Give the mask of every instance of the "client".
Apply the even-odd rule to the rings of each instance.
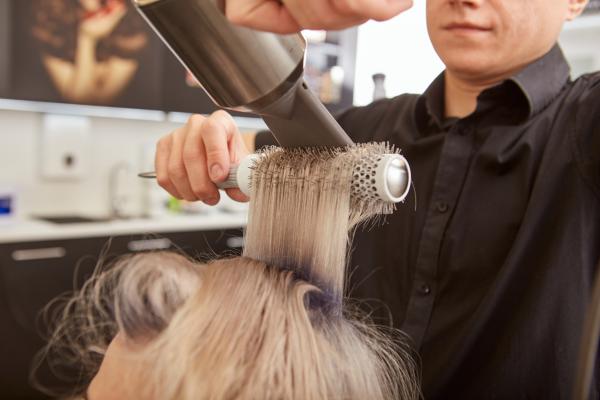
[[[80,292],[66,304],[55,332],[44,355],[57,371],[77,371],[83,377],[80,392],[86,392],[89,399],[161,399],[320,400],[332,399],[357,400],[418,399],[420,394],[415,366],[399,332],[376,327],[345,298],[344,281],[349,234],[357,223],[380,213],[390,211],[390,206],[370,196],[361,196],[360,188],[352,185],[356,162],[392,150],[383,145],[361,145],[342,150],[290,150],[268,149],[254,169],[251,185],[252,195],[243,256],[198,263],[178,254],[165,252],[131,255],[120,260],[112,268],[97,271]]]

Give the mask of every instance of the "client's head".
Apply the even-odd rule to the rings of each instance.
[[[173,253],[155,253],[126,257],[88,283],[80,294],[70,301],[70,314],[82,316],[74,326],[72,317],[57,333],[63,346],[52,349],[57,352],[67,351],[90,377],[99,370],[87,391],[90,399],[190,399],[381,399],[414,398],[416,391],[413,366],[397,341],[367,323],[349,310],[343,315],[331,312],[338,306],[318,288],[295,275],[293,271],[285,270],[243,257],[219,260],[202,264]],[[118,331],[119,336],[106,351],[109,342]],[[107,353],[99,369],[100,354]]]
[[[174,253],[151,253],[125,257],[110,268],[99,271],[67,305],[50,347],[49,360],[66,361],[90,382],[89,398],[192,399],[286,400],[365,399],[415,399],[419,394],[415,368],[398,332],[375,327],[343,295],[346,247],[349,227],[381,209],[349,198],[352,169],[343,173],[353,157],[351,152],[318,154],[273,152],[266,155],[269,161],[258,166],[253,176],[253,190],[244,256],[199,263]],[[290,182],[284,186],[267,184],[276,172],[283,172]],[[302,174],[311,175],[308,191],[306,181]]]

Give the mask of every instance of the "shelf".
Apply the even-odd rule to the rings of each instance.
[[[171,112],[166,113],[162,111],[99,106],[92,106],[60,103],[40,102],[0,98],[0,110],[32,112],[67,115],[78,115],[92,117],[124,119],[135,120],[181,123],[186,123],[191,114],[187,113]],[[232,116],[241,130],[265,130],[267,128],[262,119],[258,117],[248,117]]]
[[[268,129],[262,118],[256,117],[243,117],[234,115],[233,117],[237,125],[240,130],[248,130],[255,131],[264,130]],[[167,115],[167,121],[175,123],[186,123],[189,118],[192,114],[187,113],[175,112],[169,112]]]
[[[69,115],[79,115],[92,117],[113,118],[138,120],[153,121],[165,121],[165,115],[164,111],[137,109],[99,106],[83,105],[61,103],[41,102],[22,100],[6,99],[0,98],[0,110],[19,111]]]

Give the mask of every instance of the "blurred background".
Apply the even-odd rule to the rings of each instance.
[[[152,186],[133,178],[134,172],[152,168],[155,141],[185,121],[189,113],[210,113],[216,109],[194,80],[151,32],[127,2],[120,0],[0,0],[0,136],[0,191],[14,190],[17,194],[14,206],[16,215],[91,214],[105,216],[115,212],[128,216],[147,215],[160,212]],[[384,23],[369,22],[358,28],[339,32],[304,31],[308,43],[306,74],[308,83],[333,113],[351,106],[368,104],[375,98],[409,92],[420,94],[443,68],[428,39],[425,23],[425,1],[418,1],[412,10]],[[592,1],[584,16],[567,24],[560,41],[571,65],[573,77],[600,68],[600,47],[597,42],[600,26],[599,1]],[[105,76],[75,80],[74,75],[85,76],[86,70],[74,71],[76,62],[87,59],[105,70]],[[264,128],[261,120],[238,114],[238,122],[245,132]],[[97,11],[103,9],[107,21],[118,5],[126,9],[99,27]],[[94,50],[86,52],[78,38],[91,31]],[[119,199],[109,198],[110,187]]]
[[[0,355],[0,399],[45,398],[26,382],[33,354],[40,348],[47,327],[36,318],[40,310],[51,298],[80,284],[89,274],[102,250],[107,258],[126,252],[178,248],[192,255],[238,253],[242,245],[242,230],[246,220],[246,206],[224,199],[216,208],[172,200],[152,181],[137,179],[137,172],[152,170],[156,140],[184,123],[191,113],[209,114],[216,109],[195,81],[167,50],[125,0],[0,0]],[[369,22],[357,28],[337,32],[303,31],[307,41],[306,80],[333,114],[353,105],[365,105],[377,99],[408,92],[421,93],[444,68],[428,40],[425,22],[425,1],[417,1],[413,9],[385,23]],[[583,16],[567,24],[559,40],[572,68],[572,77],[600,69],[600,0],[592,0]],[[238,113],[234,115],[242,132],[254,132],[265,127],[260,119]]]

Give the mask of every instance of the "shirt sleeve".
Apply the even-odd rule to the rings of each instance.
[[[367,142],[373,140],[373,135],[378,125],[382,122],[392,100],[388,99],[382,99],[366,106],[356,107],[351,107],[336,115],[335,118],[344,130],[354,142],[359,143]],[[277,144],[272,134],[268,131],[262,131],[257,134],[255,141],[255,147],[258,150],[266,146]]]
[[[600,72],[582,77],[586,80],[586,88],[581,96],[576,116],[576,128],[578,156],[581,169],[584,178],[591,186],[600,199]]]

